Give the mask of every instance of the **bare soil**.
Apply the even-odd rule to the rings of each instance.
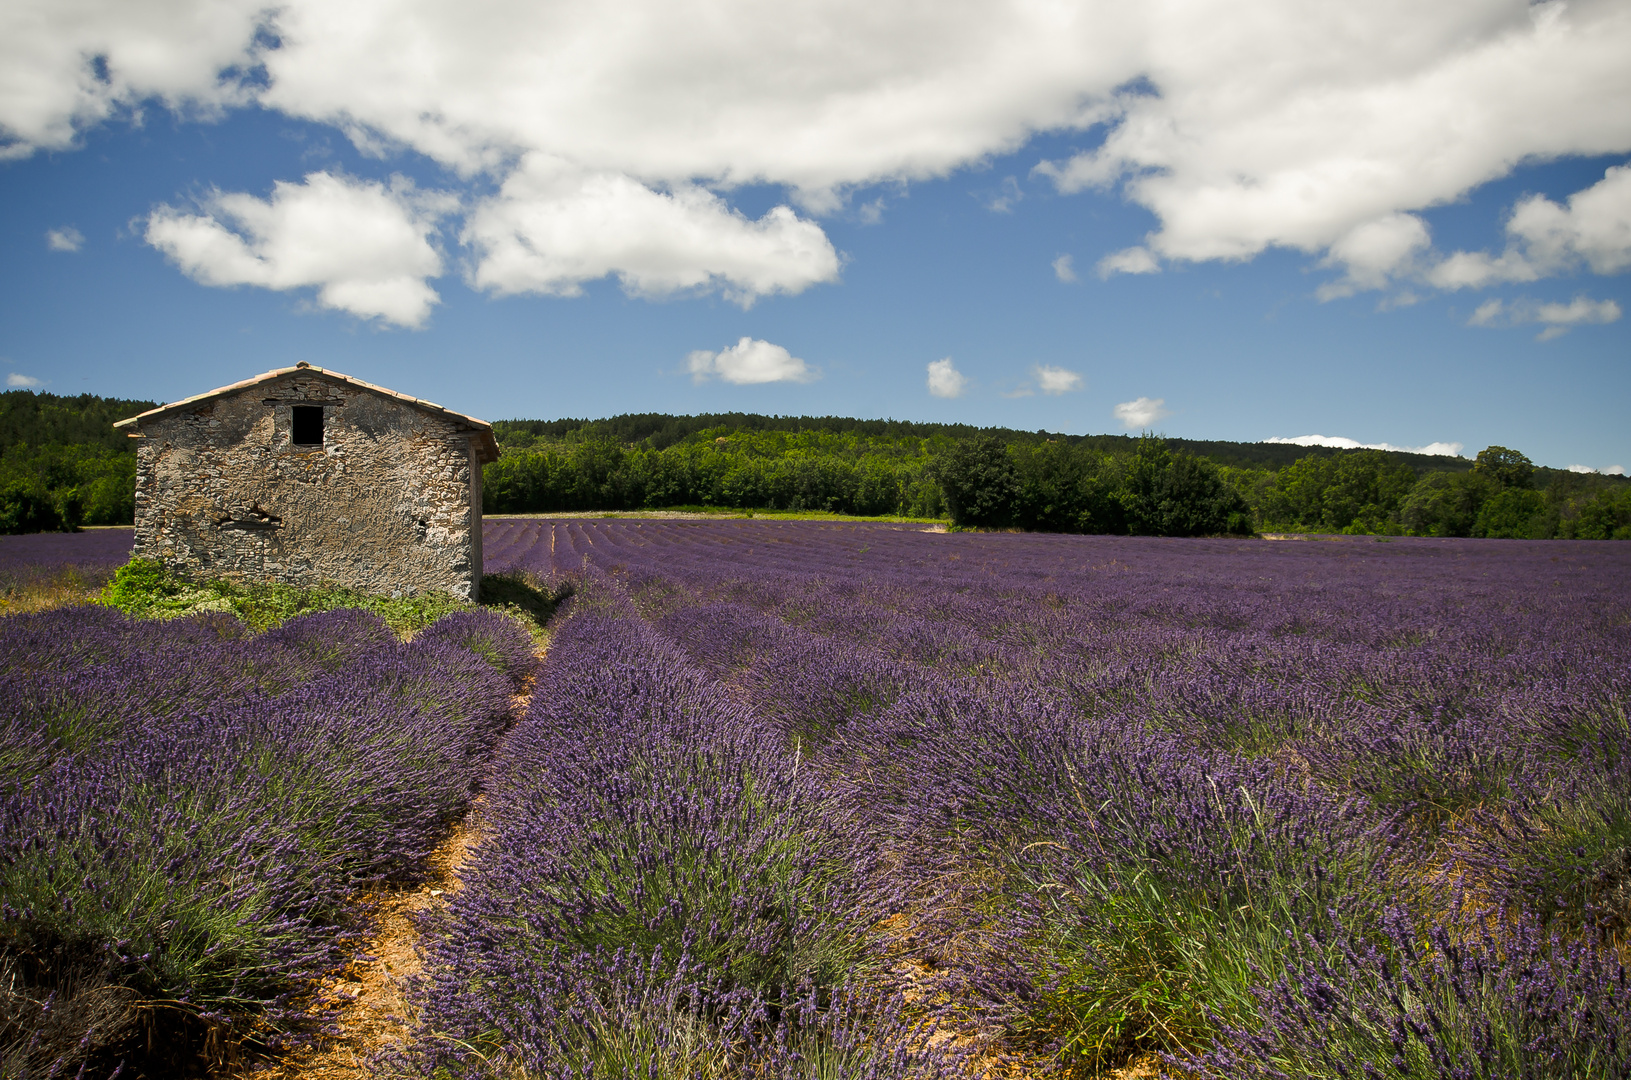
[[[484,834],[482,811],[486,796],[477,794],[466,814],[427,857],[427,880],[410,886],[387,886],[356,898],[357,909],[368,917],[374,929],[344,968],[318,988],[327,1014],[317,1018],[334,1032],[253,1073],[256,1080],[360,1080],[377,1075],[372,1066],[382,1055],[407,1046],[417,1019],[407,997],[408,984],[423,969],[418,919],[444,912],[463,886],[460,876]],[[525,715],[532,696],[532,678],[512,700],[511,715],[518,720]],[[545,647],[539,646],[538,657],[542,663]],[[502,753],[502,741],[493,758]]]
[[[375,930],[352,960],[321,988],[323,999],[332,1001],[329,1021],[336,1033],[294,1053],[271,1071],[255,1074],[273,1080],[360,1080],[373,1075],[369,1064],[382,1053],[406,1046],[414,1024],[414,1013],[406,998],[407,982],[422,970],[416,916],[444,910],[463,885],[458,875],[481,836],[479,796],[464,820],[459,822],[429,857],[430,879],[409,888],[389,888],[357,898],[360,906],[371,915]]]

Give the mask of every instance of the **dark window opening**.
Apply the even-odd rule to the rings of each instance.
[[[322,445],[324,438],[324,409],[319,406],[294,406],[292,410],[293,414],[293,429],[292,442],[296,445]]]

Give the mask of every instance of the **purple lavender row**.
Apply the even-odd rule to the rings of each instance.
[[[941,671],[1004,673],[1068,690],[1087,714],[1135,698],[1153,725],[1187,732],[1202,744],[1222,740],[1262,754],[1292,749],[1317,756],[1351,785],[1408,811],[1432,796],[1422,785],[1436,777],[1461,777],[1471,799],[1481,786],[1505,790],[1519,751],[1533,751],[1535,782],[1546,783],[1546,757],[1560,757],[1548,729],[1566,730],[1626,700],[1626,669],[1565,651],[1626,644],[1624,595],[1601,589],[1547,610],[1514,610],[1509,595],[1497,620],[1470,618],[1442,606],[1467,606],[1465,572],[1437,587],[1419,575],[1411,583],[1416,605],[1363,618],[1367,595],[1357,590],[1324,601],[1353,613],[1322,630],[1312,626],[1302,597],[1274,597],[1256,612],[1236,610],[1239,597],[1211,589],[1175,614],[1164,596],[1152,604],[1145,595],[1014,596],[1021,618],[993,627],[988,597],[978,598],[988,618],[982,627],[965,599],[925,587],[926,607],[903,608],[879,574],[835,580],[768,573],[750,561],[692,571],[670,550],[662,551],[662,578],[703,596],[728,581],[729,601],[686,611],[683,594],[662,617],[702,624],[679,635],[716,652],[746,633],[769,656],[769,639],[788,623],[822,638],[869,644],[874,662],[929,662]],[[769,659],[757,676],[768,689],[797,683],[810,697],[833,696],[819,686],[837,682],[832,693],[879,700],[878,678],[845,679],[843,664],[814,662],[800,679],[784,678]],[[645,570],[621,552],[622,579],[650,602],[661,590],[634,582]],[[745,607],[771,616],[736,628],[732,613]]]
[[[625,601],[589,587],[575,597],[576,612],[556,634],[528,715],[507,741],[485,815],[490,829],[443,924],[434,927],[421,999],[423,1029],[413,1064],[427,1075],[578,1077],[704,1075],[905,1077],[953,1075],[955,1056],[928,1050],[929,1023],[908,1013],[899,997],[867,990],[852,978],[865,959],[864,930],[878,915],[859,890],[870,878],[868,849],[859,845],[827,784],[777,731],[735,702],[666,639],[630,615]]]
[[[9,986],[0,1043],[0,1074],[46,1076],[111,1073],[123,1063],[148,1072],[187,1069],[199,1042],[272,1046],[311,1035],[316,981],[340,959],[345,941],[362,930],[345,901],[366,883],[423,874],[423,856],[448,823],[463,813],[495,737],[509,721],[510,696],[533,665],[529,638],[509,620],[487,613],[452,616],[402,645],[374,615],[345,610],[305,616],[254,637],[228,616],[139,623],[106,608],[80,607],[0,622],[0,958]],[[160,1029],[153,1040],[142,1036],[141,1016]]]

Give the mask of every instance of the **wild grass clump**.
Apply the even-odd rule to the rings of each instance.
[[[469,604],[445,593],[425,593],[391,597],[338,587],[311,588],[277,584],[238,584],[220,579],[198,584],[170,572],[155,560],[135,559],[118,570],[100,598],[101,602],[134,616],[146,618],[167,618],[212,611],[231,613],[254,630],[266,630],[298,615],[344,608],[355,608],[375,613],[399,635],[421,629],[447,614],[468,608]]]
[[[114,569],[97,567],[88,568],[75,565],[35,566],[5,574],[0,580],[0,615],[29,613],[85,603],[96,597],[111,579]]]
[[[1586,933],[1609,942],[1626,943],[1631,932],[1631,774],[1631,762],[1623,762],[1606,774],[1587,773],[1571,780],[1561,779],[1481,815],[1467,846],[1467,859],[1494,899],[1510,912],[1522,912],[1547,927],[1567,933]]]
[[[439,591],[390,596],[334,586],[315,588],[271,583],[241,584],[219,579],[198,583],[174,573],[155,560],[133,559],[116,570],[96,601],[134,616],[144,618],[173,618],[216,611],[233,615],[253,630],[267,630],[300,615],[350,608],[374,614],[400,636],[420,631],[449,615],[478,610],[478,605]],[[570,585],[549,586],[522,572],[483,576],[480,606],[502,612],[528,628],[537,638],[560,603],[570,594]]]

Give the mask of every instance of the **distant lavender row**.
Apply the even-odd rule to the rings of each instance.
[[[133,540],[133,529],[113,527],[93,529],[75,533],[40,533],[0,537],[0,574],[12,573],[24,567],[43,566],[76,565],[88,568],[119,566],[129,559]]]
[[[435,835],[464,810],[493,740],[509,720],[511,694],[533,665],[529,638],[512,621],[484,611],[453,616],[403,645],[376,616],[346,610],[303,616],[256,637],[227,615],[143,623],[98,606],[0,620],[0,987],[0,1074],[51,1076],[112,1070],[122,1059],[153,1074],[189,1069],[188,1055],[211,1029],[216,1050],[243,1038],[269,1044],[309,1029],[315,980],[336,962],[344,938],[360,929],[344,901],[365,882],[418,874]],[[149,1022],[161,1028],[157,1039],[140,1039],[137,1004],[168,1002]]]
[[[508,521],[491,523],[486,546],[490,567],[578,577],[577,619],[634,614],[714,684],[696,688],[747,711],[731,724],[769,726],[829,789],[848,844],[873,853],[845,888],[902,930],[865,936],[874,986],[889,988],[891,950],[905,948],[929,963],[972,1032],[996,1033],[987,1050],[1089,1071],[1155,1048],[1213,1075],[1437,1075],[1529,1076],[1614,1075],[1631,1061],[1624,981],[1608,948],[1631,923],[1631,554],[1611,544],[1415,540],[1311,542],[1184,541],[993,534],[931,534],[877,525]],[[581,634],[613,650],[631,633],[617,621],[584,621]],[[507,872],[547,891],[564,871],[534,863]],[[557,691],[570,696],[600,675],[563,666]]]
[[[75,533],[46,533],[0,536],[0,595],[40,588],[57,589],[66,586],[75,594],[98,588],[106,582],[117,568],[130,558],[133,531],[128,528],[104,528]]]

